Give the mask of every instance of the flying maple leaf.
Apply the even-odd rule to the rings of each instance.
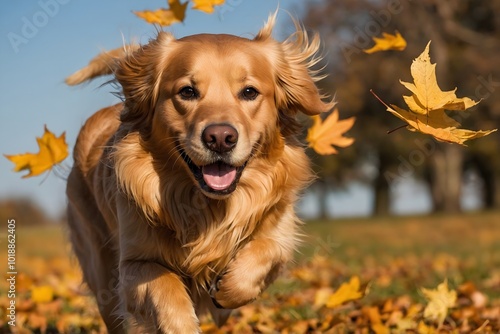
[[[429,55],[430,41],[424,51],[419,57],[414,60],[410,68],[414,83],[404,82],[400,80],[400,83],[413,93],[413,95],[403,97],[406,103],[412,112],[425,115],[434,110],[465,110],[479,103],[469,98],[458,98],[455,93],[457,89],[449,91],[442,91],[438,85],[435,70],[437,64],[432,64]]]
[[[65,141],[65,132],[62,133],[61,136],[57,137],[45,127],[44,130],[44,136],[36,138],[40,151],[37,153],[29,153],[14,155],[5,155],[6,158],[12,161],[15,165],[14,171],[19,172],[19,171],[28,170],[29,174],[22,176],[25,178],[38,175],[50,169],[55,165],[63,161],[68,155],[68,147]]]
[[[224,4],[225,0],[193,0],[193,4],[194,4],[192,8],[195,9],[202,11],[209,14],[214,12],[214,6],[216,6]]]
[[[437,289],[434,290],[422,288],[422,292],[427,299],[428,303],[425,309],[423,314],[424,318],[431,320],[436,320],[440,327],[443,323],[448,313],[448,309],[454,307],[457,299],[457,295],[456,291],[448,289],[448,284],[446,279],[444,282],[438,285]]]
[[[375,44],[372,48],[367,49],[363,50],[365,53],[370,54],[381,51],[395,50],[400,51],[404,50],[406,48],[407,44],[406,40],[403,37],[397,30],[394,35],[388,33],[382,32],[382,38],[373,37]]]
[[[394,105],[391,105],[391,107],[387,106],[387,110],[397,117],[408,123],[407,129],[414,132],[417,131],[431,135],[438,140],[450,143],[456,143],[465,146],[464,142],[466,141],[483,137],[497,131],[497,129],[485,131],[475,131],[464,129],[460,129],[455,126],[450,126],[450,124],[460,124],[445,114],[444,110],[436,110],[435,113],[430,113],[429,116],[420,115],[409,112]]]
[[[338,290],[331,295],[326,303],[326,308],[334,308],[341,305],[346,302],[359,299],[365,295],[365,291],[361,291],[360,279],[356,276],[353,276],[348,283],[342,283]]]
[[[446,110],[457,111],[463,111],[480,103],[466,97],[462,98],[458,98],[455,93],[456,89],[449,91],[442,91],[437,82],[435,70],[436,64],[431,64],[429,53],[430,41],[424,51],[419,57],[414,60],[411,66],[411,73],[415,83],[399,82],[414,94],[410,96],[403,96],[403,97],[410,111],[397,107],[396,105],[388,105],[372,92],[379,101],[384,104],[389,112],[404,121],[408,123],[407,129],[411,131],[417,131],[431,135],[435,138],[440,141],[459,144],[465,146],[464,142],[486,136],[498,130],[496,129],[483,131],[483,130],[476,131],[465,129],[460,129],[461,124],[446,114]]]
[[[187,8],[188,2],[182,3],[178,0],[168,0],[169,8],[167,9],[161,8],[153,11],[149,10],[139,11],[134,11],[134,14],[139,17],[152,24],[158,24],[162,26],[168,26],[179,22],[183,22],[185,18],[185,13]]]
[[[355,117],[353,117],[339,121],[339,116],[338,109],[335,109],[323,122],[320,116],[313,116],[314,124],[309,128],[307,138],[306,140],[309,142],[309,147],[313,148],[317,153],[323,155],[335,154],[339,152],[331,145],[345,148],[354,142],[354,138],[347,138],[342,135],[350,129],[351,129],[355,121]]]

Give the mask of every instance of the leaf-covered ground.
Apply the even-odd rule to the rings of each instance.
[[[236,311],[223,328],[217,329],[208,318],[201,320],[204,333],[459,333],[500,333],[500,212],[479,214],[359,220],[342,220],[327,222],[311,222],[304,226],[307,237],[295,264],[286,269],[281,278],[255,302]],[[15,333],[106,333],[94,302],[80,282],[80,275],[75,261],[70,259],[70,251],[60,227],[24,229],[18,221],[17,238],[17,308]],[[7,290],[7,281],[3,279],[0,283],[0,333],[9,333],[12,328],[6,324]],[[438,286],[446,281],[450,295],[456,296],[449,308],[443,294],[437,294],[430,311],[426,291],[439,291]],[[0,263],[7,263],[5,249],[0,252]],[[6,248],[5,235],[2,230],[1,248]],[[439,310],[446,312],[440,316]],[[360,286],[355,286],[359,279]]]

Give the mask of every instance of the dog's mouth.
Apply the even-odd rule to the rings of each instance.
[[[182,148],[178,148],[179,153],[182,158],[189,168],[197,182],[198,182],[201,189],[208,193],[222,196],[231,194],[236,188],[242,173],[247,163],[247,162],[240,166],[236,167],[219,160],[213,163],[201,166],[196,165]]]

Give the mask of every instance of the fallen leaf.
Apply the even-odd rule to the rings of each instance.
[[[400,83],[413,93],[413,95],[403,97],[411,111],[415,113],[425,115],[434,110],[465,110],[479,103],[469,98],[458,98],[455,93],[457,89],[449,91],[442,91],[438,85],[435,70],[437,64],[432,64],[429,55],[430,41],[421,55],[414,60],[410,68],[414,83],[404,82],[400,80]]]
[[[406,41],[397,30],[394,35],[388,33],[382,32],[382,38],[373,37],[375,44],[372,48],[367,49],[363,50],[365,53],[370,54],[381,51],[394,50],[401,51],[405,49],[407,45]]]
[[[338,290],[333,293],[329,298],[326,304],[327,308],[333,308],[341,305],[346,302],[359,299],[364,296],[364,292],[360,290],[360,280],[358,276],[353,276],[348,283],[342,283]]]
[[[38,175],[48,170],[52,169],[53,166],[62,162],[68,155],[68,147],[65,141],[65,132],[62,133],[61,136],[57,137],[45,127],[44,130],[44,134],[41,138],[37,137],[36,139],[40,150],[38,153],[29,153],[14,155],[5,155],[6,158],[12,161],[15,165],[14,171],[18,172],[20,171],[27,170],[30,172],[22,177],[25,178]]]
[[[187,8],[188,2],[182,3],[178,0],[168,0],[169,8],[167,9],[161,8],[153,11],[149,10],[139,11],[134,11],[134,14],[139,17],[152,24],[158,24],[162,26],[168,26],[179,22],[183,22],[185,18],[185,13]]]
[[[369,320],[371,325],[370,326],[373,332],[377,334],[389,334],[390,332],[389,328],[383,324],[379,310],[379,308],[375,306],[371,306],[373,307],[363,307],[362,312],[367,316]]]
[[[216,6],[224,4],[225,0],[193,0],[193,4],[194,4],[192,8],[195,9],[202,11],[209,14],[214,12],[214,6]]]
[[[489,320],[485,320],[483,324],[478,328],[471,333],[473,334],[477,334],[485,332],[485,330],[488,324],[489,324]]]
[[[390,334],[390,329],[386,326],[382,325],[384,324],[378,323],[380,324],[373,324],[371,327],[371,328],[375,333],[376,334]]]
[[[328,301],[333,292],[332,288],[328,287],[324,287],[319,289],[315,292],[315,296],[313,305],[314,309],[318,309],[325,305]]]
[[[41,333],[45,333],[47,328],[47,319],[45,316],[37,315],[39,314],[30,313],[28,317],[28,323],[31,328],[39,328]]]
[[[16,289],[17,291],[22,293],[28,291],[29,291],[33,284],[33,279],[29,276],[24,273],[20,273],[17,277],[16,282]]]
[[[323,122],[320,116],[313,116],[314,124],[309,129],[307,137],[307,141],[309,142],[309,147],[313,148],[317,153],[323,155],[335,154],[339,152],[331,145],[345,148],[354,142],[354,138],[347,138],[342,135],[350,129],[351,129],[355,121],[355,117],[353,117],[339,121],[339,116],[338,109],[335,109]]]
[[[370,321],[371,324],[381,324],[382,322],[380,313],[378,307],[374,306],[369,307],[367,306],[366,306],[362,308],[363,313],[367,316]]]
[[[422,321],[420,321],[417,327],[417,333],[420,334],[432,334],[436,333],[436,332],[433,327],[428,326]]]
[[[434,290],[422,288],[422,292],[428,301],[428,303],[424,310],[424,318],[437,321],[440,328],[443,323],[448,313],[448,309],[454,307],[457,297],[457,293],[453,290],[449,290],[447,280],[444,281],[444,282],[438,285],[437,289]]]
[[[46,286],[33,287],[31,290],[31,300],[35,302],[36,303],[47,303],[53,300],[54,295],[52,287],[45,285]]]

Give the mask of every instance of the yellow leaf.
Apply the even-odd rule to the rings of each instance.
[[[327,308],[333,308],[341,305],[346,302],[362,298],[364,296],[364,292],[360,290],[360,282],[359,277],[353,276],[348,283],[342,283],[338,290],[333,293],[329,298],[326,304]]]
[[[65,141],[65,133],[63,132],[60,137],[56,137],[52,132],[50,132],[45,125],[44,134],[41,138],[37,137],[36,139],[40,150],[38,153],[29,153],[14,155],[5,155],[6,158],[12,161],[15,165],[14,171],[19,172],[19,171],[28,170],[29,174],[22,176],[25,178],[38,175],[50,169],[55,165],[61,163],[68,155],[67,143]]]
[[[148,10],[142,11],[134,11],[134,14],[139,17],[152,24],[158,24],[164,26],[168,26],[174,23],[183,22],[185,18],[185,13],[187,8],[188,2],[182,3],[178,0],[168,0],[169,8],[165,9],[161,8],[153,11]]]
[[[316,309],[318,309],[325,305],[328,301],[333,292],[333,290],[329,287],[325,287],[317,290],[315,294],[314,302],[313,307]]]
[[[216,6],[224,4],[225,0],[193,0],[193,4],[194,4],[192,8],[195,9],[208,13],[213,13],[214,9],[214,6]]]
[[[320,116],[313,116],[314,123],[308,131],[307,140],[309,143],[309,147],[313,148],[318,154],[324,155],[335,154],[339,152],[331,145],[333,145],[340,147],[346,147],[350,145],[354,142],[353,138],[342,137],[344,133],[351,129],[355,121],[355,117],[353,117],[339,121],[339,116],[338,109],[335,109],[332,114],[327,117],[323,122]]]
[[[465,110],[479,103],[469,98],[458,98],[455,93],[456,89],[449,91],[442,91],[438,85],[435,71],[436,65],[431,63],[429,53],[430,41],[424,51],[419,57],[414,60],[411,66],[411,74],[415,83],[399,82],[414,94],[412,95],[403,97],[411,111],[415,113],[425,115],[434,110]]]
[[[375,44],[372,48],[363,50],[365,53],[369,54],[380,51],[394,50],[401,51],[405,49],[407,45],[406,41],[398,31],[394,35],[383,32],[382,34],[384,36],[381,38],[373,37]]]
[[[455,143],[466,146],[464,142],[470,140],[486,136],[498,129],[476,131],[465,129],[459,129],[461,124],[447,115],[445,110],[459,111],[463,111],[479,103],[467,97],[462,98],[458,98],[455,93],[456,89],[449,91],[443,91],[438,87],[435,70],[436,64],[431,64],[429,55],[430,41],[424,51],[419,57],[414,60],[411,66],[411,73],[415,83],[410,83],[399,81],[414,95],[403,97],[410,110],[408,111],[393,105],[389,106],[375,95],[387,108],[387,110],[397,117],[408,123],[408,130],[413,131],[419,131],[423,133],[431,135],[438,140],[451,143]]]
[[[52,301],[54,296],[53,290],[52,287],[48,286],[41,286],[37,287],[33,287],[31,290],[31,298],[33,302],[38,303],[47,303]]]
[[[394,105],[391,105],[391,107],[387,106],[387,110],[400,119],[408,123],[407,128],[411,131],[417,131],[431,135],[435,138],[440,141],[451,143],[455,143],[466,146],[464,143],[465,141],[483,137],[497,131],[496,129],[487,131],[475,131],[464,129],[458,129],[456,126],[460,124],[446,115],[443,110],[435,110],[428,115],[430,116],[415,114]]]
[[[428,303],[425,309],[423,314],[424,318],[431,320],[436,320],[440,327],[443,323],[445,319],[448,312],[448,309],[454,307],[457,297],[456,291],[448,289],[448,284],[446,279],[444,282],[438,285],[437,289],[433,290],[422,288],[422,292],[427,299]]]

